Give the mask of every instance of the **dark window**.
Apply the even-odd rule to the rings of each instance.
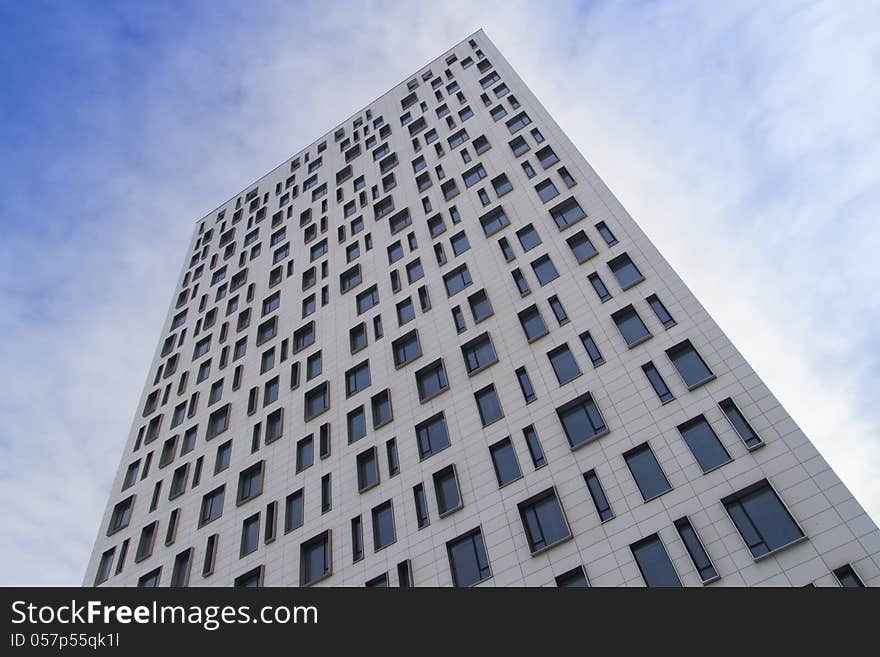
[[[598,252],[584,231],[579,231],[566,240],[572,252],[579,263],[585,262],[597,254]]]
[[[205,495],[202,500],[199,523],[200,527],[218,518],[222,515],[225,490],[225,485],[217,488]]]
[[[589,584],[586,575],[582,566],[578,566],[573,569],[556,577],[555,579],[557,587],[564,588],[588,588]]]
[[[392,348],[396,367],[401,367],[421,356],[421,350],[417,330],[414,329],[395,340],[392,344]]]
[[[243,557],[252,552],[256,551],[259,544],[259,532],[260,518],[258,513],[247,518],[243,522],[240,549],[240,557]]]
[[[546,459],[544,454],[536,431],[533,425],[529,425],[522,430],[535,468],[537,469],[546,465]]]
[[[414,501],[417,519],[417,525],[419,529],[423,528],[430,525],[430,520],[426,496],[425,496],[423,484],[420,483],[413,488]]]
[[[665,404],[675,398],[669,389],[664,380],[652,362],[648,362],[642,366],[643,371],[651,384],[660,401]]]
[[[594,367],[597,367],[605,362],[603,357],[589,331],[583,333],[579,336],[583,345],[589,356]]]
[[[730,397],[718,403],[720,407],[731,424],[748,449],[754,449],[765,444],[745,418],[739,409]]]
[[[571,447],[575,448],[585,444],[605,434],[608,430],[600,411],[589,393],[585,393],[555,410],[557,414]]]
[[[859,588],[864,587],[864,584],[850,564],[847,564],[839,568],[838,568],[833,571],[841,586],[845,588]]]
[[[346,396],[349,397],[366,388],[371,385],[371,378],[369,360],[365,360],[352,368],[346,371],[345,375],[346,385]]]
[[[544,169],[546,169],[559,161],[558,157],[550,146],[546,146],[536,151],[536,156]]]
[[[352,443],[363,438],[366,434],[366,418],[363,405],[351,410],[347,415],[347,426],[348,442]]]
[[[466,186],[468,188],[478,183],[479,181],[487,176],[486,171],[482,164],[478,164],[462,173],[462,177]]]
[[[535,190],[538,194],[540,199],[545,203],[559,195],[558,190],[551,179],[546,179],[535,186]]]
[[[453,251],[456,256],[460,255],[470,249],[470,245],[465,232],[461,231],[450,238],[450,244],[452,247]]]
[[[424,459],[436,453],[449,446],[449,437],[444,414],[441,412],[422,422],[415,427],[418,444],[420,459]]]
[[[665,351],[689,390],[693,389],[714,378],[714,375],[705,362],[695,349],[688,339]]]
[[[303,543],[300,552],[300,586],[308,586],[330,575],[331,571],[330,531],[327,530]]]
[[[285,502],[285,532],[289,532],[302,526],[304,518],[304,509],[303,490],[301,489],[288,495]]]
[[[314,444],[313,435],[310,435],[298,441],[296,449],[296,472],[300,472],[314,464]]]
[[[622,289],[627,289],[644,280],[644,277],[628,255],[624,252],[607,263]]]
[[[754,558],[758,558],[788,545],[803,538],[804,534],[769,483],[765,479],[721,500],[723,504]]]
[[[518,313],[518,317],[527,338],[529,342],[536,340],[549,332],[537,306],[533,305]]]
[[[378,551],[389,545],[393,544],[396,540],[393,506],[391,500],[389,500],[373,508],[371,512],[372,516],[374,546],[374,550]]]
[[[534,553],[550,547],[570,537],[571,533],[561,505],[554,489],[550,488],[518,504],[518,507],[531,552]]]
[[[468,587],[476,584],[491,577],[492,575],[487,553],[480,528],[478,527],[450,541],[446,545],[454,587]]]
[[[531,266],[534,271],[537,278],[542,286],[549,284],[552,281],[559,277],[559,275],[549,255],[544,255],[531,263]]]
[[[358,486],[358,491],[362,492],[378,484],[379,482],[379,477],[377,457],[375,447],[373,447],[357,455],[356,459]]]
[[[615,312],[611,316],[627,345],[631,348],[652,337],[644,323],[632,305],[629,305]]]
[[[462,507],[462,500],[456,473],[454,466],[450,465],[433,474],[433,479],[439,516],[442,517]]]
[[[327,382],[323,382],[314,388],[305,393],[305,420],[307,421],[317,416],[329,408],[329,386]]]
[[[497,362],[497,357],[488,331],[472,339],[461,346],[461,350],[468,374],[472,375],[484,369]]]
[[[580,376],[582,373],[567,344],[563,344],[547,353],[547,356],[552,366],[558,381],[562,385]]]
[[[504,414],[493,383],[474,393],[475,398],[480,416],[483,426],[486,426],[500,419]]]
[[[631,545],[630,548],[634,556],[640,571],[648,587],[681,587],[681,582],[665,548],[660,538],[656,533]]]
[[[472,280],[469,272],[467,266],[463,264],[444,275],[443,279],[447,294],[450,297],[454,295],[472,283]]]
[[[352,354],[367,346],[367,338],[366,325],[362,322],[350,330],[350,350]]]
[[[583,476],[597,511],[600,517],[603,522],[616,517],[595,471],[591,470],[583,475]]]
[[[522,477],[522,473],[510,438],[508,437],[500,441],[489,447],[490,452],[496,476],[499,486],[503,486]]]
[[[358,294],[356,298],[356,305],[358,314],[365,312],[379,303],[379,295],[377,286],[373,285],[373,286]]]
[[[390,389],[386,389],[374,395],[371,399],[371,409],[374,429],[382,426],[391,421],[393,417],[390,393]]]
[[[475,322],[478,323],[491,316],[494,312],[491,304],[485,290],[481,290],[468,297],[468,302]]]
[[[671,487],[653,451],[647,442],[623,454],[624,459],[637,485],[644,500],[648,501],[670,490]]]
[[[718,578],[718,574],[712,562],[701,541],[688,518],[684,517],[675,522],[675,526],[703,583],[709,582]]]
[[[386,443],[386,450],[389,474],[389,477],[393,477],[399,473],[399,460],[396,442],[396,438],[390,438]]]
[[[361,516],[359,515],[351,520],[352,552],[352,558],[354,564],[364,558],[363,535],[363,525]]]
[[[556,295],[554,295],[548,298],[548,302],[560,326],[561,326],[569,322],[569,319],[565,310],[562,304]]]
[[[510,133],[513,134],[522,128],[531,123],[531,120],[525,112],[521,112],[505,123]]]
[[[550,209],[550,213],[560,231],[561,230],[585,217],[586,214],[576,200],[572,197],[569,198]]]
[[[418,370],[415,375],[420,402],[424,402],[449,388],[444,366],[442,360],[438,359],[430,364]]]
[[[599,298],[603,303],[613,297],[598,274],[594,272],[589,275],[588,279],[593,287]]]
[[[677,427],[679,431],[704,473],[708,472],[732,460],[730,456],[703,415],[700,415]]]
[[[315,339],[315,325],[313,320],[305,325],[294,331],[292,349],[293,353],[296,353],[304,349],[314,343]]]
[[[516,232],[517,237],[524,251],[526,252],[542,243],[542,240],[532,224],[529,224]]]
[[[656,294],[653,294],[646,299],[650,306],[661,323],[667,329],[676,324],[676,322],[669,313],[664,305]]]
[[[611,246],[617,243],[618,240],[616,238],[604,222],[599,222],[596,226],[597,231],[599,232],[608,246]]]
[[[241,504],[261,494],[263,486],[264,462],[260,461],[241,472],[239,478],[236,503]]]
[[[515,371],[524,399],[527,404],[533,402],[537,397],[532,382],[525,367],[520,367]]]
[[[488,237],[502,229],[510,223],[502,207],[498,207],[481,216],[479,219],[484,232],[485,236]]]

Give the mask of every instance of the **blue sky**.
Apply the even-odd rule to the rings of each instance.
[[[471,32],[483,27],[872,515],[880,520],[880,376],[880,272],[875,255],[880,252],[880,5],[874,2],[673,2],[545,3],[515,2],[240,2],[0,2],[0,320],[0,552],[0,584],[79,584],[194,221]]]

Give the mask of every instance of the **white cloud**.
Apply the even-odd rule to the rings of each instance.
[[[165,41],[149,35],[177,18],[170,9],[138,9],[143,15],[69,26],[68,47],[84,48],[95,58],[96,102],[67,107],[83,138],[64,143],[38,173],[0,244],[0,328],[4,337],[0,350],[0,510],[6,520],[0,542],[4,560],[0,580],[8,584],[79,584],[194,221],[468,34],[483,27],[873,516],[880,517],[880,427],[871,407],[880,391],[874,371],[879,364],[877,269],[872,256],[880,250],[880,232],[874,222],[880,191],[878,48],[876,4],[615,3],[587,9],[563,3],[441,3],[314,3],[217,10],[180,27]],[[138,56],[140,76],[129,75],[131,50]]]

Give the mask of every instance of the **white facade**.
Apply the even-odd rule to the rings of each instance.
[[[171,584],[176,556],[191,548],[190,568],[178,567],[179,584],[226,587],[248,572],[265,587],[302,584],[301,544],[329,529],[330,574],[314,584],[357,587],[386,573],[389,586],[399,585],[398,564],[406,563],[414,586],[450,586],[454,581],[447,543],[479,527],[489,564],[474,578],[461,571],[459,584],[481,579],[481,586],[556,586],[556,578],[582,565],[591,586],[644,586],[647,578],[676,578],[686,586],[838,586],[834,571],[849,566],[865,586],[880,585],[880,532],[858,502],[482,31],[463,41],[197,223],[83,582],[87,585]],[[766,479],[796,524],[755,526],[763,545],[735,525],[728,497]],[[533,554],[518,504],[552,487],[558,496],[571,535]],[[556,409],[589,391],[607,429],[572,449]],[[646,502],[623,455],[647,442],[671,488]],[[666,351],[688,339],[715,377],[689,390]],[[415,426],[443,411],[450,446],[420,460]],[[510,436],[522,476],[500,487],[488,447]],[[454,464],[462,505],[440,518],[433,474]],[[498,361],[469,376],[460,346],[487,331]],[[441,358],[449,389],[422,403],[414,372]],[[651,336],[629,348],[611,316],[631,304]],[[371,510],[391,499],[395,541],[376,551]],[[701,575],[675,525],[687,517],[712,562]],[[546,354],[566,343],[581,374],[561,386]],[[473,394],[493,383],[504,416],[484,428]],[[376,447],[379,484],[359,493],[356,460],[369,447]],[[763,443],[750,450],[718,403],[730,398]],[[262,492],[237,506],[239,473],[263,461]],[[396,368],[391,342],[416,328],[422,356]],[[304,421],[304,394],[326,380],[331,408],[309,421]],[[607,263],[625,253],[644,278],[624,290]],[[573,197],[587,216],[560,231],[549,209]],[[536,304],[549,332],[529,343],[517,314]],[[702,413],[724,450],[701,425],[691,437],[705,459],[702,468],[678,427]],[[369,358],[370,386],[346,398],[346,371]],[[389,389],[394,419],[373,430],[371,397]],[[225,484],[222,515],[199,527],[204,495]],[[595,470],[614,515],[603,522],[583,475]],[[641,571],[631,546],[656,533],[675,570],[671,576],[656,542]],[[286,499],[303,489],[303,524],[285,532]],[[465,263],[473,283],[448,298],[443,276]],[[241,557],[243,521],[259,513],[257,549]],[[367,435],[348,444],[347,414],[364,405]],[[598,252],[580,265],[567,241],[582,230]],[[478,218],[500,205],[510,223],[488,237]],[[674,398],[663,404],[641,367],[653,363]],[[476,323],[467,298],[484,289],[494,313]],[[206,441],[209,416],[229,403],[228,429]],[[314,434],[314,464],[297,473],[297,443]],[[128,524],[108,534],[115,505],[134,495]],[[413,487],[423,484],[431,524],[419,529]],[[531,263],[547,254],[559,275],[542,286]],[[536,468],[522,432],[532,425],[547,463]],[[314,320],[315,342],[293,354],[294,331]],[[346,163],[343,141],[362,145],[349,177],[335,184]],[[143,528],[155,521],[157,529],[148,556],[135,560]],[[376,284],[379,304],[358,315],[355,297]],[[266,444],[268,416],[283,407],[282,436]],[[363,559],[353,560],[352,518],[362,516]],[[352,355],[349,330],[365,321],[368,345]],[[384,192],[380,164],[396,152],[394,187]],[[362,282],[341,294],[340,275],[359,263]],[[214,474],[218,446],[232,439],[229,468]],[[537,396],[527,404],[515,371],[524,366]],[[395,437],[400,473],[390,477],[385,442]],[[580,337],[588,331],[605,361],[595,367]],[[217,301],[217,290],[246,268],[246,282]],[[530,223],[541,242],[527,251],[516,234]],[[665,327],[646,299],[656,294],[673,319]],[[411,223],[392,235],[388,219],[408,207]],[[184,493],[169,500],[175,470],[186,465]],[[397,305],[412,298],[415,318],[398,327]],[[469,188],[461,175],[480,162],[488,175]],[[257,345],[258,326],[277,316],[276,335]],[[212,573],[202,575],[209,535],[217,537]],[[322,477],[331,474],[332,507],[322,514]],[[550,179],[560,194],[544,203],[534,187]],[[330,454],[319,456],[319,427],[330,424]],[[307,382],[307,358],[321,351],[321,373]],[[279,399],[264,406],[265,383],[278,376]],[[409,284],[406,266],[418,257],[425,275]],[[588,278],[596,272],[611,295],[603,303]],[[280,289],[280,307],[262,316],[262,301]],[[504,172],[514,189],[499,196],[491,181]],[[543,168],[536,154],[549,145],[560,160]],[[450,239],[464,230],[470,247],[456,256]],[[548,301],[555,294],[570,321],[560,325]],[[274,346],[275,366],[261,374],[261,355]],[[390,195],[395,209],[376,221],[375,208]],[[440,186],[454,179],[460,193],[446,202]],[[517,131],[506,124],[523,111],[532,121]],[[404,257],[390,265],[388,247],[400,240]],[[186,431],[197,426],[193,450],[181,454]],[[427,221],[441,215],[446,230],[432,237]],[[459,305],[467,327],[459,334],[450,311]],[[159,467],[164,445],[176,435],[170,462]],[[602,221],[618,240],[609,246],[595,226]],[[511,272],[519,268],[530,290],[521,295]],[[465,128],[469,139],[453,149],[447,138]],[[304,292],[302,275],[314,265],[317,281]],[[303,299],[315,294],[315,313],[303,318]],[[265,540],[271,503],[275,503],[275,533]],[[173,510],[179,510],[172,544],[165,541]],[[193,360],[195,344],[211,335],[207,352]],[[326,238],[328,251],[311,262],[311,249]],[[308,189],[309,168],[320,156],[316,185]],[[175,407],[186,403],[186,418],[172,428]],[[210,388],[222,379],[222,396],[209,406]],[[509,142],[523,138],[529,151],[516,156]],[[428,172],[432,185],[420,193],[415,177]],[[234,344],[245,337],[247,354],[234,360]],[[483,134],[492,148],[478,155],[474,143]],[[357,241],[361,255],[347,263],[347,248]],[[291,390],[291,364],[299,363],[299,384]],[[239,314],[250,306],[250,322],[238,331]],[[376,339],[372,319],[380,314],[384,336]],[[198,369],[210,359],[210,375],[197,383]],[[506,237],[514,257],[508,263],[499,244]],[[273,254],[287,243],[290,253],[273,265]],[[149,423],[161,415],[159,429],[148,443]],[[420,307],[420,287],[426,286],[431,308]],[[259,389],[255,412],[248,411],[251,388]],[[412,137],[409,130],[423,116],[427,126]],[[416,103],[402,108],[414,80]],[[421,155],[427,164],[417,175],[411,163]],[[281,281],[270,286],[270,271],[280,266]],[[205,330],[205,315],[216,307],[216,321]],[[375,160],[371,153],[387,142],[389,152]],[[326,182],[327,194],[312,202],[313,192]],[[592,433],[574,416],[574,433]],[[363,217],[363,231],[351,234],[355,218]],[[238,294],[238,308],[227,315],[228,301]],[[447,262],[438,264],[436,245],[441,243]],[[537,173],[530,179],[521,165],[527,160]],[[575,181],[570,188],[559,171],[562,166]],[[400,291],[392,291],[392,271],[400,277]],[[240,385],[233,390],[234,371],[241,364]],[[354,200],[355,212],[344,218],[344,206]],[[460,112],[469,105],[474,115],[462,121]],[[363,197],[352,185],[363,175]],[[212,284],[216,272],[225,266],[225,278]],[[244,244],[253,229],[260,229],[255,242]],[[123,488],[130,466],[136,481]],[[500,79],[481,87],[494,70]],[[170,328],[185,308],[182,326]],[[144,415],[153,393],[156,407]],[[495,96],[502,82],[510,93]],[[283,226],[285,237],[269,243]]]

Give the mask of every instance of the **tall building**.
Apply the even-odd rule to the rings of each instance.
[[[880,532],[865,511],[484,33],[478,31],[197,222],[85,576],[85,585],[198,586],[409,586],[880,585]]]

